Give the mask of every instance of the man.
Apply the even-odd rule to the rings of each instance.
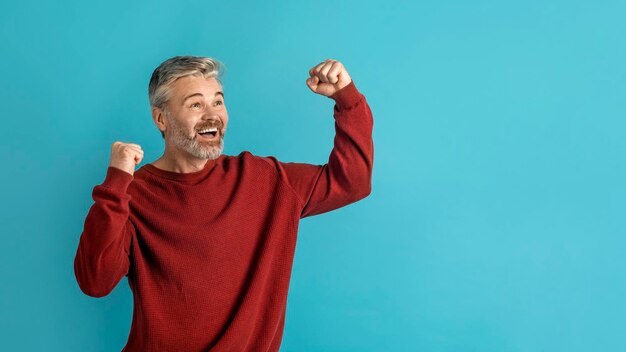
[[[122,351],[279,351],[283,333],[288,289],[300,218],[327,212],[355,202],[370,194],[373,162],[373,117],[365,98],[356,88],[344,66],[336,60],[326,60],[310,69],[306,84],[313,92],[334,99],[335,136],[333,149],[326,165],[282,162],[271,156],[261,157],[245,151],[236,156],[222,154],[228,119],[220,76],[224,67],[216,59],[187,56],[177,56],[165,61],[154,71],[149,86],[149,97],[154,121],[165,140],[165,150],[160,159],[134,170],[143,158],[143,151],[138,144],[118,142],[112,144],[110,163],[103,184],[94,187],[92,195],[95,202],[87,215],[74,262],[75,275],[80,288],[87,295],[97,297],[107,296],[125,275],[134,296],[133,318],[127,343]]]

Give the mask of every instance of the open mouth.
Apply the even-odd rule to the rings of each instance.
[[[214,127],[212,128],[206,129],[199,131],[197,133],[205,138],[212,139],[217,138],[217,137],[219,134],[218,129]]]

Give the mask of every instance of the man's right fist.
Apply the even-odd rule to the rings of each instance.
[[[140,146],[138,144],[130,143],[125,143],[117,141],[112,144],[111,153],[110,166],[115,167],[133,175],[135,170],[135,166],[140,163],[143,157],[144,153]]]

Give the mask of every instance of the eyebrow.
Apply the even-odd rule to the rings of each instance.
[[[184,98],[182,103],[184,104],[186,101],[188,99],[195,96],[203,96],[202,93],[194,93],[190,95],[189,95]],[[224,95],[225,94],[221,91],[219,91],[215,93],[215,96],[220,95],[221,95],[223,99],[225,98]]]

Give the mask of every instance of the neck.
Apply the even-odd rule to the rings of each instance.
[[[188,173],[201,171],[209,160],[197,158],[190,154],[179,150],[174,150],[166,146],[165,152],[160,158],[153,162],[151,164],[158,168],[171,172],[182,173]]]

